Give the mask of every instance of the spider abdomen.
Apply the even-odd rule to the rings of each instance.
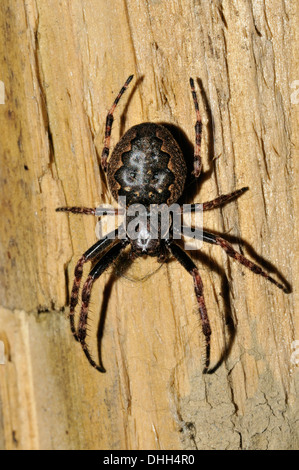
[[[129,129],[117,144],[109,160],[107,174],[109,187],[113,196],[117,201],[119,196],[126,196],[126,206],[136,203],[145,205],[166,203],[169,205],[177,201],[183,191],[186,175],[186,164],[181,149],[171,134],[164,126],[152,123],[142,123]]]

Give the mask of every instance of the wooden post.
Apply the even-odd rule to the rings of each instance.
[[[298,449],[298,344],[298,244],[299,108],[298,89],[299,7],[297,2],[267,2],[120,0],[52,0],[0,1],[0,79],[5,85],[5,102],[0,105],[1,138],[0,313],[0,338],[5,348],[5,364],[0,366],[0,449]],[[294,292],[288,295],[226,257],[219,247],[207,246],[191,254],[201,272],[212,331],[212,364],[222,363],[213,375],[202,375],[204,346],[191,277],[173,260],[160,267],[155,259],[139,260],[121,277],[109,270],[94,286],[91,306],[89,344],[96,358],[99,315],[105,319],[101,348],[106,375],[92,369],[68,328],[67,307],[75,263],[83,252],[96,241],[94,217],[55,213],[57,205],[93,206],[113,202],[99,166],[106,114],[124,81],[133,72],[136,78],[116,110],[112,134],[112,146],[130,126],[146,121],[172,124],[190,165],[193,150],[195,117],[188,77],[194,77],[204,124],[202,149],[204,172],[197,187],[187,186],[183,202],[203,202],[247,185],[251,189],[236,201],[204,215],[205,228],[225,235],[236,247],[280,281],[290,283]],[[143,281],[128,280],[139,276]]]

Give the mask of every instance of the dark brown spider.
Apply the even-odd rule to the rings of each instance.
[[[149,209],[153,206],[165,203],[169,206],[177,201],[183,191],[187,172],[183,155],[181,150],[169,131],[164,126],[151,123],[143,123],[130,128],[118,142],[108,161],[114,109],[134,76],[130,76],[120,91],[107,115],[105,133],[105,141],[101,161],[102,166],[107,175],[108,183],[113,197],[117,200],[119,196],[126,197],[126,212],[134,204],[141,204],[146,208],[147,214],[146,222],[136,239],[129,235],[128,225],[132,218],[127,218],[126,225],[121,229],[116,230],[115,237],[111,239],[110,234],[104,237],[87,250],[76,264],[70,303],[70,326],[75,339],[79,341],[90,364],[100,372],[105,372],[103,366],[95,363],[90,354],[86,341],[87,318],[91,293],[94,282],[119,256],[126,246],[130,245],[131,258],[146,255],[162,258],[172,254],[192,276],[201,319],[203,333],[206,340],[205,372],[209,370],[211,330],[203,293],[203,283],[196,265],[183,249],[179,246],[171,233],[162,239],[160,218],[157,229],[157,236],[153,237],[150,231]],[[266,273],[258,266],[235,250],[230,243],[221,237],[205,231],[200,231],[199,237],[205,242],[219,246],[231,257],[255,273],[262,276],[287,293],[287,289]],[[189,78],[196,114],[194,164],[194,175],[197,179],[201,173],[202,165],[200,154],[202,125],[193,79]],[[74,318],[75,308],[78,302],[79,289],[83,272],[83,264],[100,258],[90,272],[84,284],[82,292],[82,303],[78,329],[76,329]],[[248,188],[243,188],[202,204],[202,211],[214,209],[245,192]],[[76,207],[59,207],[56,211],[96,215],[96,209]],[[191,204],[189,211],[196,212],[196,204]],[[119,213],[116,209],[106,213]],[[169,228],[173,225],[170,219]]]

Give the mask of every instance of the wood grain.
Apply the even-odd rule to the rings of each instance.
[[[0,7],[0,79],[5,85],[5,104],[0,105],[1,138],[0,313],[0,339],[5,343],[6,363],[0,366],[0,449],[298,449],[298,371],[293,341],[299,340],[298,297],[298,186],[299,110],[295,81],[299,79],[299,5],[281,0],[269,2],[186,0],[76,0],[61,2],[57,0],[2,0]],[[107,112],[124,81],[133,72],[135,80],[117,108],[112,134],[112,146],[131,125],[151,121],[171,125],[190,167],[193,152],[195,116],[188,78],[194,77],[204,124],[202,150],[204,173],[196,187],[187,185],[182,202],[203,202],[247,185],[250,189],[242,197],[218,210],[205,213],[204,228],[223,234],[237,248],[279,280],[293,286],[289,296],[226,257],[219,247],[203,246],[201,251],[191,253],[202,275],[207,306],[212,328],[212,364],[222,363],[213,375],[202,375],[204,347],[191,277],[173,260],[160,268],[155,259],[139,260],[120,277],[119,266],[103,275],[93,288],[89,340],[95,358],[97,351],[97,331],[100,314],[105,320],[101,346],[106,375],[92,369],[70,334],[66,314],[75,263],[82,253],[96,241],[94,217],[56,213],[55,207],[69,205],[93,207],[113,202],[98,163],[104,140],[104,125]]]

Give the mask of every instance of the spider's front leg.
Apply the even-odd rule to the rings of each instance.
[[[192,275],[194,284],[195,292],[199,308],[202,326],[203,333],[205,337],[206,341],[206,352],[204,373],[207,373],[210,365],[210,353],[211,333],[211,329],[206,307],[204,298],[203,289],[203,285],[201,277],[198,270],[196,266],[186,252],[173,242],[172,241],[169,245],[170,251],[183,267]]]
[[[93,358],[92,358],[85,340],[86,340],[86,331],[87,327],[88,311],[92,287],[96,279],[98,279],[101,275],[118,257],[125,247],[129,242],[128,239],[120,241],[104,254],[104,256],[98,262],[90,272],[85,283],[84,284],[82,292],[82,303],[78,328],[77,337],[90,364],[97,370],[101,372],[105,372],[104,368],[101,364],[97,365]]]
[[[121,89],[108,113],[107,118],[106,116],[105,137],[104,146],[101,157],[101,164],[104,171],[107,171],[107,160],[109,155],[110,147],[110,140],[113,121],[114,119],[113,114],[116,107],[121,97],[128,87],[129,84],[133,78],[133,74],[129,76],[124,85]]]
[[[83,254],[77,263],[75,268],[74,275],[74,280],[72,289],[71,293],[70,304],[70,311],[69,315],[70,323],[71,330],[74,336],[77,341],[79,340],[77,334],[75,326],[75,309],[78,303],[78,298],[81,281],[83,274],[83,267],[86,262],[91,261],[97,257],[106,249],[115,242],[115,238],[117,238],[118,234],[118,230],[112,232],[107,235],[102,239],[97,242]]]
[[[194,168],[193,173],[196,178],[200,176],[202,168],[201,149],[202,122],[200,114],[199,109],[198,101],[194,85],[194,81],[193,78],[190,78],[190,83],[191,91],[194,103],[196,115],[195,133],[195,137],[194,160]]]

